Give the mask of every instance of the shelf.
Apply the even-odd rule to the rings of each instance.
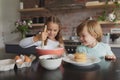
[[[107,21],[99,21],[100,24],[119,24],[120,22],[120,21],[111,22]]]
[[[88,2],[84,5],[88,8],[104,8],[106,4],[105,2],[93,1],[89,1],[91,2]],[[115,7],[115,5],[113,1],[109,1],[108,3],[108,7],[113,7],[111,8]],[[120,1],[117,2],[120,3]]]
[[[33,28],[35,26],[44,26],[44,23],[40,23],[36,24],[32,24]]]
[[[29,8],[25,9],[21,9],[18,11],[23,12],[33,12],[40,11],[44,11],[48,12],[50,10],[43,8]]]

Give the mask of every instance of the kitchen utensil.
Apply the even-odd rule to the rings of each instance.
[[[44,48],[44,43],[45,41],[46,40],[42,41],[41,47]],[[45,25],[44,32],[48,31],[47,30],[47,25]]]

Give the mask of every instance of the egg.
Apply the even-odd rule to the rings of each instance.
[[[32,62],[32,61],[29,57],[25,55],[25,60],[23,61],[28,62]]]
[[[21,59],[20,56],[17,55],[17,57],[16,55],[14,59],[16,60]]]
[[[25,56],[21,54],[20,57],[23,61],[25,60]]]
[[[16,63],[21,64],[23,64],[23,60],[22,59],[18,59],[17,58]]]

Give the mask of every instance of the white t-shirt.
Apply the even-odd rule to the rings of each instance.
[[[33,42],[35,41],[33,41],[33,37],[27,37],[29,38],[25,38],[20,41],[19,45],[23,48],[27,48],[33,46],[41,46],[42,41]],[[45,46],[58,47],[59,43],[58,41],[54,41],[49,39],[47,41],[47,45]]]
[[[97,45],[95,47],[91,48],[88,47],[83,45],[79,45],[76,50],[76,52],[83,52],[90,56],[100,57],[104,57],[106,55],[113,55],[113,53],[109,45],[101,42],[97,43]]]

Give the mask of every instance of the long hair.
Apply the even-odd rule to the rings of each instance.
[[[58,41],[60,41],[58,42],[63,44],[63,40],[61,32],[61,23],[59,19],[55,16],[51,16],[47,18],[45,25],[46,25],[51,22],[57,24],[58,24],[59,28],[58,34],[56,35],[55,39]]]
[[[103,34],[101,26],[96,20],[87,20],[83,22],[77,27],[77,35],[79,36],[85,27],[86,27],[89,33],[94,37],[95,37],[98,42],[100,42],[102,39]]]

